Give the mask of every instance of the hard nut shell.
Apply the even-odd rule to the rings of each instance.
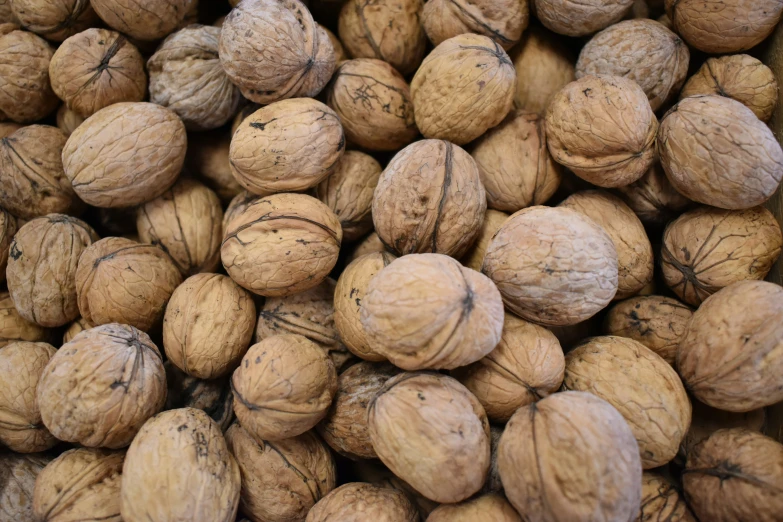
[[[11,25],[8,31],[0,30],[0,69],[3,73],[3,87],[0,91],[0,120],[8,119],[21,123],[29,123],[42,119],[55,110],[59,102],[50,85],[49,74],[49,64],[55,51],[47,42],[35,34],[19,30]]]
[[[632,8],[634,0],[591,0],[585,1],[563,0],[535,0],[535,14],[544,26],[557,33],[568,36],[585,36],[596,32],[620,21]]]
[[[56,338],[55,331],[42,327],[23,318],[18,312],[8,292],[0,292],[0,348],[14,342],[20,341],[33,342],[42,342],[47,343],[54,342]]]
[[[633,183],[616,189],[619,195],[624,201],[636,214],[643,223],[663,224],[669,222],[688,206],[692,202],[676,190],[668,179],[660,163],[656,162],[643,176]]]
[[[767,427],[767,408],[761,408],[745,412],[730,412],[710,407],[697,400],[692,400],[693,412],[691,425],[687,434],[681,445],[679,457],[686,457],[699,443],[708,438],[714,433],[719,430],[735,428],[742,428],[759,433],[763,433]]]
[[[234,420],[233,409],[233,398],[228,377],[209,380],[198,379],[190,376],[181,371],[168,360],[164,365],[166,371],[167,389],[167,396],[164,411],[182,408],[195,408],[203,411],[215,421],[223,433],[226,431]]]
[[[488,494],[456,505],[445,504],[435,509],[426,520],[430,522],[523,522],[521,517],[501,494]]]
[[[332,492],[316,504],[307,515],[305,522],[327,522],[331,520],[339,520],[343,522],[360,522],[368,520],[379,522],[415,522],[419,519],[418,512],[402,492],[389,488],[377,487],[371,484],[354,482],[345,484]]]
[[[478,271],[480,271],[488,247],[494,235],[508,218],[508,214],[492,209],[488,209],[485,214],[479,235],[470,251],[461,259],[461,263],[466,267]]]
[[[0,522],[35,522],[31,501],[37,476],[51,459],[47,454],[25,455],[12,452],[5,452],[0,455]],[[0,3],[0,11],[2,8],[2,3]]]
[[[229,157],[231,134],[227,127],[211,131],[194,133],[189,136],[190,147],[188,149],[185,160],[185,168],[199,180],[213,190],[224,203],[228,203],[243,190],[232,174],[230,166]]]
[[[436,0],[426,2],[422,14],[422,24],[429,39],[435,46],[452,37],[467,33],[475,33],[489,37],[507,50],[519,41],[529,22],[529,9],[527,0],[518,1],[510,0],[483,0],[479,2]]]
[[[68,0],[56,3],[39,0],[10,0],[12,14],[26,30],[36,33],[49,40],[61,41],[94,25],[98,22],[98,18],[91,6],[89,0]]]
[[[675,485],[662,475],[651,472],[644,472],[642,476],[642,490],[641,513],[636,520],[640,522],[661,522],[665,521],[676,522],[696,522],[695,518]]]
[[[122,0],[90,0],[92,7],[104,22],[114,29],[141,41],[150,41],[159,39],[164,37],[178,28],[188,14],[196,0],[141,0],[134,2],[126,2]]]

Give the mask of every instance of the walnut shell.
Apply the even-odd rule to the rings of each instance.
[[[192,6],[197,0],[140,0],[136,1],[120,0],[90,0],[92,7],[104,22],[114,29],[136,39],[144,41],[156,40],[164,37],[175,30],[188,14]]]
[[[434,510],[425,521],[427,522],[522,522],[522,518],[502,495],[496,494],[488,494],[457,504],[444,504]]]
[[[238,464],[230,453],[220,430],[214,421],[203,411],[190,407],[160,413],[145,424],[129,448],[124,464],[121,497],[121,514],[124,522],[145,522],[151,520],[158,522],[233,522],[236,517],[240,494],[240,473]],[[150,462],[160,463],[156,471],[151,472]]]
[[[63,104],[58,110],[56,116],[56,123],[58,128],[68,137],[72,134],[75,129],[84,122],[84,118],[80,116],[72,110],[68,109],[67,105]]]
[[[11,6],[11,0],[0,0],[0,23],[11,23],[15,24],[19,22],[18,21],[13,13]]]
[[[419,518],[418,512],[402,492],[391,488],[379,487],[365,483],[354,482],[345,484],[331,492],[316,504],[307,515],[306,522],[327,522],[331,520],[338,520],[342,522],[363,522],[371,520],[377,522],[417,522]]]
[[[603,228],[590,219],[570,209],[538,207],[524,209],[512,215],[501,227],[492,239],[484,259],[482,271],[495,282],[508,309],[523,319],[547,326],[560,326],[573,325],[591,317],[606,306],[615,296],[618,284],[618,256],[611,238]]]
[[[660,224],[668,222],[689,205],[690,201],[676,190],[666,176],[661,164],[656,162],[643,176],[633,183],[616,189],[623,200],[636,214],[643,223],[653,223]]]
[[[642,476],[642,491],[641,512],[635,520],[639,522],[697,522],[684,500],[674,485],[662,475],[650,472],[644,472]]]
[[[12,122],[0,122],[0,138],[4,138],[9,136],[24,126],[24,125]]]
[[[318,26],[328,37],[333,47],[335,55],[335,61],[338,66],[342,62],[348,59],[348,56],[341,42],[335,34],[327,28],[318,23]]]
[[[519,45],[510,53],[518,79],[521,78],[525,81],[518,81],[514,103],[515,107],[520,110],[544,114],[551,100],[557,92],[575,79],[575,65],[568,48],[555,35],[544,29],[537,26],[531,26],[525,32]]]
[[[79,317],[69,325],[63,334],[62,340],[62,344],[64,344],[71,341],[75,336],[84,331],[95,327],[96,326],[81,317]]]
[[[555,394],[529,406],[519,409],[506,426],[499,445],[499,468],[506,496],[519,513],[537,521],[582,520],[609,521],[631,520],[638,514],[641,495],[640,477],[642,472],[638,448],[632,432],[620,414],[607,402],[591,394],[567,391]]]
[[[516,89],[516,72],[510,59],[502,47],[488,37],[474,34],[462,34],[449,39],[437,46],[425,59],[413,78],[411,88],[416,124],[425,137],[447,140],[459,146],[472,141],[500,123],[511,110]]]
[[[546,123],[548,146],[554,160],[568,168],[581,178],[595,185],[607,188],[625,186],[641,178],[654,162],[658,122],[642,89],[636,82],[622,77],[602,75],[589,75],[569,84],[555,95],[547,110]]]
[[[762,204],[775,192],[783,175],[783,150],[770,129],[740,102],[719,96],[707,95],[684,98],[661,121],[658,138],[658,153],[669,180],[678,192],[695,201],[724,209],[745,209]]]
[[[0,292],[0,348],[7,345],[18,341],[33,342],[43,342],[45,343],[54,342],[56,337],[53,331],[26,320],[19,314],[8,292]]]
[[[94,243],[82,253],[76,271],[76,283],[79,312],[84,319],[96,325],[116,322],[130,325],[145,331],[160,323],[163,318],[166,305],[174,290],[182,281],[182,276],[170,257],[162,250],[154,246],[141,244],[125,238],[109,237]]]
[[[412,488],[409,484],[397,477],[377,459],[373,460],[362,460],[354,462],[354,469],[358,478],[364,481],[369,482],[378,487],[394,489],[402,492],[418,512],[422,521],[440,504],[428,499]]]
[[[505,221],[509,218],[508,214],[492,209],[488,209],[485,214],[483,222],[477,240],[471,249],[461,260],[462,264],[468,268],[478,271],[480,271],[488,247],[494,235],[500,228]]]
[[[2,452],[0,456],[0,522],[36,522],[32,508],[32,497],[37,476],[52,458],[45,455],[22,455],[11,452]]]
[[[244,190],[232,198],[224,212],[222,225],[223,227],[223,236],[225,237],[229,229],[230,222],[236,217],[241,215],[250,205],[262,197]]]
[[[98,22],[98,18],[91,6],[89,0],[67,0],[63,2],[53,2],[38,0],[10,0],[12,12],[23,28],[53,41],[61,41],[94,25]]]
[[[720,429],[740,428],[761,433],[765,431],[767,424],[767,416],[765,407],[745,412],[729,412],[710,407],[697,400],[692,400],[693,409],[692,422],[687,434],[680,447],[680,456],[687,456],[695,446]]]
[[[8,32],[0,31],[0,120],[7,119],[22,123],[34,122],[45,117],[55,109],[59,102],[52,90],[49,80],[49,67],[54,51],[47,42],[33,33],[17,30],[12,30]]]
[[[467,33],[481,34],[492,39],[507,50],[519,41],[529,22],[529,9],[527,0],[485,0],[477,2],[463,0],[459,2],[443,0],[432,0],[425,3],[422,13],[422,24],[429,39],[435,46],[452,37]]]
[[[545,27],[559,34],[570,36],[585,36],[596,32],[620,21],[629,13],[635,0],[590,0],[586,1],[564,0],[535,0],[535,15]]]
[[[163,407],[166,397],[166,378],[159,350],[146,334],[132,327],[115,323],[96,327],[78,334],[71,342],[64,344],[51,359],[38,385],[37,398],[44,424],[57,439],[90,447],[121,448],[128,445],[145,422]]]
[[[18,219],[0,206],[0,283],[6,280],[6,269],[8,261],[11,244],[18,229]]]
[[[188,136],[189,145],[185,160],[186,169],[215,192],[222,201],[228,203],[244,190],[231,173],[229,154],[231,138],[231,133],[224,128],[212,131],[194,133]]]
[[[379,253],[387,252],[386,248],[382,241],[376,232],[373,232],[366,237],[352,249],[346,260],[347,264],[365,255],[378,252]]]
[[[179,370],[171,361],[167,361],[164,366],[166,372],[167,390],[167,396],[164,410],[183,408],[194,408],[204,411],[216,422],[222,432],[226,431],[234,420],[232,405],[233,401],[233,396],[228,378],[222,378],[210,380],[203,380],[192,377]]]
[[[338,218],[327,206],[314,198],[300,194],[277,194],[253,201],[237,216],[230,220],[221,248],[222,262],[231,278],[241,286],[259,295],[274,297],[290,295],[313,288],[323,281],[337,262],[342,236],[342,232]],[[259,266],[265,266],[264,271],[259,271]]]
[[[138,205],[158,197],[173,185],[183,166],[187,144],[185,128],[182,122],[173,111],[152,103],[128,103],[115,103],[99,111],[89,118],[70,135],[62,153],[62,157],[65,173],[80,198],[92,206],[113,208]]]
[[[475,161],[461,148],[443,140],[421,140],[410,145],[395,155],[382,173],[374,193],[372,215],[375,229],[384,244],[391,250],[400,255],[431,252],[444,254],[459,258],[471,247],[478,235],[486,208],[486,196]]]
[[[697,306],[705,299],[719,290],[740,280],[761,280],[765,278],[780,254],[783,246],[783,234],[777,221],[770,211],[762,207],[734,211],[717,209],[710,207],[700,207],[684,214],[667,226],[664,232],[661,261],[664,280],[679,298],[687,303]]]
[[[480,490],[487,476],[490,460],[489,425],[484,410],[476,398],[455,379],[434,373],[404,373],[389,380],[370,402],[368,412],[369,430],[374,449],[381,461],[397,475],[426,497],[437,502],[452,503],[464,500]]]

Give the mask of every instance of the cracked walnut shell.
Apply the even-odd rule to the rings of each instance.
[[[556,33],[572,37],[585,36],[596,32],[620,21],[632,8],[634,0],[589,0],[585,1],[569,0],[534,0],[535,15],[544,26]]]
[[[402,492],[392,488],[380,487],[371,484],[354,482],[345,484],[333,491],[316,504],[307,515],[305,522],[327,522],[331,520],[338,520],[342,522],[364,522],[370,520],[377,522],[416,522],[420,520],[418,513],[413,505]]]
[[[139,0],[135,1],[123,0],[90,0],[92,7],[104,22],[114,29],[138,40],[147,41],[160,39],[177,29],[188,14],[196,0]]]
[[[493,493],[477,497],[459,504],[444,504],[435,509],[426,520],[426,522],[522,522],[522,518],[501,494]]]
[[[567,47],[561,43],[557,36],[537,26],[531,26],[525,32],[519,45],[514,48],[510,53],[518,79],[524,79],[517,82],[516,93],[514,104],[517,109],[541,114],[545,114],[547,108],[553,96],[561,89],[576,79],[574,62]]]
[[[683,196],[672,186],[659,162],[655,162],[651,168],[638,180],[632,184],[616,188],[619,195],[636,214],[643,223],[665,224],[675,217],[690,204],[690,200]]]
[[[422,24],[429,39],[435,46],[452,37],[467,33],[481,34],[490,38],[507,50],[519,41],[529,22],[529,13],[528,0],[484,0],[478,1],[456,0],[430,0],[425,3],[422,13]]]
[[[44,454],[25,455],[12,452],[1,452],[0,457],[0,522],[36,522],[32,509],[32,499],[37,476],[52,458]],[[2,9],[2,0],[0,0],[0,12]]]
[[[20,316],[8,292],[0,292],[0,348],[14,342],[20,341],[33,342],[43,342],[45,343],[54,342],[56,338],[54,331],[40,326],[27,320]]]
[[[226,431],[234,420],[233,409],[233,398],[228,377],[209,380],[198,379],[187,375],[169,361],[163,365],[166,371],[167,391],[167,396],[164,410],[169,410],[181,408],[194,408],[204,411],[216,422],[222,432]]]
[[[25,30],[26,29],[52,41],[61,41],[94,25],[98,22],[98,18],[91,6],[89,0],[66,0],[62,2],[52,2],[44,0],[9,0],[13,14]]]
[[[662,475],[651,472],[644,472],[642,476],[642,491],[641,512],[636,519],[636,522],[697,522],[686,503],[678,491],[675,485]]]
[[[0,120],[8,119],[21,123],[33,122],[42,119],[55,110],[59,101],[50,87],[49,67],[54,51],[46,41],[32,33],[19,30],[4,31],[0,28]],[[15,29],[15,25],[8,28]]]

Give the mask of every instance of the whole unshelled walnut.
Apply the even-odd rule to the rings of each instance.
[[[177,29],[180,24],[188,14],[196,0],[143,0],[131,2],[124,0],[90,0],[92,7],[104,22],[114,29],[138,40],[147,41],[160,39]]]
[[[515,107],[520,110],[544,114],[552,98],[558,91],[569,83],[575,80],[575,69],[574,62],[567,47],[562,44],[557,36],[540,27],[531,26],[524,33],[521,43],[512,50],[510,54],[518,77],[525,80],[517,82],[515,101]]]
[[[692,422],[689,430],[681,445],[680,456],[685,457],[701,442],[709,437],[718,430],[740,428],[760,433],[764,432],[767,426],[767,408],[761,408],[745,412],[730,412],[710,407],[697,400],[692,401],[693,411]]]
[[[34,34],[16,29],[13,24],[5,28],[0,27],[0,67],[3,71],[3,88],[0,92],[0,120],[8,119],[22,123],[34,122],[43,118],[56,109],[58,100],[51,88],[49,78],[49,66],[54,50],[46,41]]]
[[[455,2],[444,0],[432,0],[425,3],[422,13],[422,24],[429,39],[436,46],[449,38],[466,33],[475,33],[489,37],[507,50],[519,41],[529,22],[529,9],[527,0],[485,0],[478,2],[461,1]]]
[[[478,271],[480,271],[482,266],[486,251],[494,235],[500,228],[505,221],[509,218],[508,214],[492,209],[488,209],[485,214],[481,229],[479,235],[470,251],[462,258],[461,263],[468,268]]]
[[[84,122],[85,119],[73,111],[68,108],[66,104],[62,104],[57,112],[56,117],[57,128],[58,128],[68,137],[72,134],[75,129]]]
[[[222,225],[224,238],[229,229],[229,225],[233,218],[239,216],[253,203],[262,197],[245,190],[243,190],[231,199],[224,213]]]
[[[633,183],[616,189],[625,202],[636,214],[643,223],[650,223],[663,224],[669,221],[689,205],[690,201],[676,190],[668,179],[660,163],[656,162],[643,176]]]
[[[636,519],[637,522],[697,522],[686,503],[677,490],[675,485],[662,475],[651,472],[644,472],[642,476],[642,489],[641,512]]]
[[[53,330],[48,329],[28,321],[19,315],[9,293],[5,292],[0,292],[0,348],[14,342],[20,341],[31,342],[43,342],[45,343],[54,342],[56,337]]]
[[[11,244],[19,226],[16,217],[0,206],[0,283],[6,280],[6,270]]]
[[[520,516],[506,499],[500,494],[494,493],[474,498],[459,504],[444,504],[434,510],[425,521],[427,522],[522,522]]]
[[[632,8],[634,0],[589,0],[584,2],[572,0],[534,0],[535,15],[544,26],[557,33],[569,36],[585,36],[596,32],[620,21]]]
[[[225,127],[212,131],[193,133],[188,137],[189,145],[185,160],[185,168],[215,192],[224,203],[228,203],[243,190],[232,174],[229,161],[229,153],[232,134]]]
[[[167,361],[164,366],[166,372],[167,396],[164,410],[169,410],[181,408],[194,408],[204,411],[216,422],[222,432],[226,431],[234,420],[233,409],[233,395],[230,388],[229,378],[223,378],[207,380],[198,379],[188,375],[177,368],[171,361]]]
[[[98,22],[98,18],[91,6],[89,0],[67,0],[63,2],[52,2],[37,0],[9,0],[12,12],[23,28],[53,41],[61,41],[94,25]]]
[[[339,520],[343,522],[361,522],[371,520],[378,522],[415,522],[419,520],[418,513],[413,505],[402,492],[392,488],[380,487],[365,483],[354,482],[345,484],[333,491],[318,502],[307,515],[305,522],[327,522],[331,520]]]
[[[0,522],[35,522],[31,501],[37,477],[52,457],[45,454],[35,454],[27,455],[10,452],[2,452],[0,456]],[[2,0],[0,0],[0,11],[2,8]]]

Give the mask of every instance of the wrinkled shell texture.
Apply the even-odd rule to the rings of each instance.
[[[569,51],[563,46],[559,44],[557,37],[543,29],[533,26],[526,30],[521,43],[512,51],[511,56],[518,79],[517,84],[514,104],[517,109],[543,114],[545,113],[550,101],[559,90],[569,83],[575,80],[575,67]]]
[[[224,211],[223,222],[223,233],[225,239],[225,235],[229,229],[229,224],[235,217],[239,216],[254,202],[262,198],[261,197],[247,191],[243,190],[240,193],[233,197]]]
[[[366,237],[352,249],[346,261],[349,263],[365,255],[372,253],[382,253],[387,251],[385,246],[376,232],[373,232]]]
[[[696,447],[689,455],[683,477],[683,484],[686,498],[699,520],[708,520],[718,522],[727,522],[746,519],[752,513],[752,519],[759,522],[773,522],[779,519],[783,504],[783,497],[779,494],[783,486],[783,445],[760,434],[739,428],[719,431]]]
[[[35,522],[32,507],[33,492],[37,476],[52,458],[44,455],[23,455],[11,452],[0,453],[0,522]]]
[[[69,325],[63,334],[62,345],[70,341],[77,335],[83,331],[93,328],[95,325],[92,324],[80,317]]]
[[[256,294],[273,297],[291,295],[313,288],[322,282],[336,264],[342,239],[342,232],[338,218],[327,206],[314,198],[299,194],[278,194],[254,201],[243,211],[229,222],[221,249],[221,256],[224,267],[235,282]]]
[[[374,449],[382,462],[397,476],[408,483],[417,491],[429,499],[442,503],[452,503],[464,500],[480,490],[487,476],[490,462],[489,426],[485,412],[476,398],[455,379],[443,375],[427,373],[406,373],[390,379],[370,402],[368,413],[369,430]]]
[[[127,446],[144,423],[164,406],[166,395],[165,373],[159,351],[146,334],[127,325],[109,324],[84,331],[62,347],[53,357],[39,384],[37,398],[44,424],[60,440],[77,443],[89,447],[121,448]]]
[[[519,410],[508,423],[500,441],[498,458],[500,473],[506,496],[517,511],[532,519],[547,522],[566,520],[616,521],[631,520],[638,514],[641,494],[640,478],[642,471],[637,444],[630,429],[616,410],[606,402],[591,394],[579,392],[561,392]]]
[[[49,64],[54,51],[46,41],[36,35],[24,31],[14,30],[6,34],[0,33],[0,119],[10,119],[19,123],[33,122],[46,116],[58,106],[58,100],[52,90],[49,80]]]
[[[190,376],[181,371],[169,361],[163,365],[166,371],[167,387],[167,396],[164,410],[168,410],[180,408],[194,408],[204,411],[217,423],[221,431],[225,432],[234,420],[233,409],[233,396],[228,378],[205,380],[198,379]]]
[[[765,278],[780,254],[783,246],[783,235],[776,219],[770,211],[762,207],[734,211],[703,207],[688,212],[668,225],[664,233],[661,257],[663,276],[668,286],[685,302],[697,306],[705,299],[719,290],[741,280],[761,280]]]
[[[321,500],[307,515],[306,522],[328,522],[332,520],[338,520],[342,522],[362,522],[371,520],[377,522],[415,522],[420,520],[418,512],[403,492],[394,489],[363,483],[348,483],[338,488]]]
[[[487,204],[485,192],[475,161],[461,148],[443,140],[421,140],[410,145],[395,155],[382,173],[374,193],[372,214],[375,230],[384,244],[399,255],[432,252],[444,254],[459,258],[471,247],[479,232]]]
[[[443,505],[435,509],[425,521],[429,522],[522,522],[520,516],[503,496],[498,494],[489,494],[455,505]]]
[[[51,2],[36,0],[9,0],[13,14],[23,27],[28,30],[53,41],[61,41],[94,25],[97,21],[97,17],[90,5],[89,0],[68,0],[61,2]]]
[[[63,43],[55,53],[49,66],[52,87],[57,96],[65,102],[68,108],[85,118],[110,105],[121,102],[141,102],[146,94],[147,75],[144,70],[144,61],[137,48],[119,33],[104,29],[92,28],[70,38]]]
[[[685,98],[669,111],[661,122],[658,139],[658,153],[668,178],[678,192],[695,201],[724,209],[746,209],[764,203],[775,192],[783,175],[783,151],[770,129],[740,102],[719,96],[708,95]]]
[[[0,282],[5,281],[6,275],[6,269],[9,256],[10,247],[13,239],[18,229],[18,219],[4,209],[0,207]]]
[[[99,111],[89,118],[72,133],[63,150],[62,159],[66,174],[78,196],[88,204],[99,207],[124,207],[137,205],[156,198],[173,185],[183,165],[187,146],[187,139],[184,125],[174,112],[158,105],[149,103],[118,103]]]
[[[215,192],[223,202],[229,202],[243,190],[232,174],[229,161],[229,154],[231,138],[231,133],[224,129],[219,129],[214,131],[201,133],[194,133],[189,136],[189,146],[185,161],[185,168]]]
[[[516,72],[510,59],[502,47],[488,37],[474,34],[463,34],[449,39],[436,47],[424,60],[411,82],[411,90],[414,107],[416,124],[424,137],[448,140],[458,145],[470,142],[501,122],[512,108],[516,87]]]
[[[734,428],[741,428],[760,433],[764,432],[767,425],[767,415],[765,407],[745,412],[729,412],[710,407],[697,400],[692,401],[693,411],[691,426],[681,446],[680,455],[687,455],[697,444],[706,439],[718,430]]]
[[[602,75],[588,75],[568,85],[556,94],[548,108],[546,117],[548,146],[553,158],[583,179],[599,187],[611,188],[627,185],[641,178],[652,165],[655,157],[655,147],[658,122],[641,87],[633,81],[626,78]]]
[[[52,331],[48,329],[26,320],[20,316],[14,305],[9,293],[5,292],[0,292],[0,348],[10,343],[18,341],[35,342],[53,342],[55,337]]]
[[[152,520],[163,522],[231,522],[235,520],[240,494],[240,474],[239,467],[229,451],[220,429],[203,411],[191,408],[184,408],[161,413],[145,424],[129,448],[124,464],[121,497],[121,513],[123,522],[145,522]]]
[[[643,223],[666,223],[689,205],[690,201],[676,190],[668,179],[660,163],[656,162],[640,179],[629,185],[617,188],[619,194],[625,202],[636,214]]]
[[[147,41],[162,38],[174,31],[185,18],[196,0],[90,0],[92,6],[101,19],[114,29],[139,40]]]
[[[57,126],[66,136],[70,136],[76,128],[84,122],[84,119],[72,110],[68,109],[67,105],[63,104],[57,112],[56,119]]]
[[[642,490],[641,513],[636,520],[640,522],[696,522],[695,518],[674,485],[663,476],[655,473],[645,472],[642,476]]]
[[[589,0],[582,2],[571,0],[535,0],[535,14],[544,26],[557,33],[569,36],[585,36],[605,28],[619,21],[631,10],[634,0]]]
[[[302,336],[289,334],[270,337],[250,347],[232,378],[232,387],[234,394],[234,409],[239,422],[257,441],[268,440],[277,441],[302,434],[313,427],[325,416],[337,389],[337,374],[333,364],[327,355],[319,346]]]
[[[76,271],[76,283],[79,312],[84,319],[96,325],[115,322],[130,325],[145,331],[158,324],[163,318],[166,305],[174,290],[183,281],[179,271],[165,251],[151,245],[140,244],[125,238],[109,237],[94,243],[82,253]]]
[[[591,317],[606,306],[614,297],[618,286],[618,255],[611,238],[599,225],[573,210],[564,208],[531,207],[520,211],[510,217],[495,235],[485,255],[482,271],[496,283],[507,309],[524,319],[546,326],[562,326],[573,325]]]
[[[319,28],[325,32],[329,39],[333,47],[335,55],[335,60],[338,65],[342,62],[348,59],[348,57],[344,48],[338,37],[331,31],[327,28],[318,23]]]
[[[478,271],[480,271],[488,247],[494,235],[500,228],[504,222],[508,219],[509,215],[496,210],[488,209],[485,214],[480,232],[473,246],[466,256],[462,258],[461,263],[466,267]]]
[[[491,130],[476,143],[471,153],[478,167],[487,195],[487,203],[490,208],[511,213],[530,206],[543,204],[557,192],[562,175],[560,165],[554,162],[547,148],[545,122],[543,118],[534,113],[522,112],[513,112],[503,123]]]
[[[475,33],[489,37],[507,50],[520,40],[522,33],[529,23],[529,9],[527,0],[484,0],[477,2],[462,0],[435,0],[426,2],[422,14],[422,23],[429,40],[436,46],[449,38],[466,33]]]
[[[745,281],[729,286],[706,299],[694,314],[685,337],[682,341],[677,356],[677,368],[689,391],[699,400],[713,407],[728,411],[743,412],[770,405],[783,400],[783,386],[779,378],[783,368],[783,289],[776,284],[760,281]]]
[[[219,44],[219,53],[222,66],[231,81],[240,88],[245,98],[257,103],[266,104],[287,98],[315,96],[325,86],[334,71],[336,59],[334,49],[328,36],[314,21],[306,6],[297,0],[245,0],[227,15],[222,28]]]

